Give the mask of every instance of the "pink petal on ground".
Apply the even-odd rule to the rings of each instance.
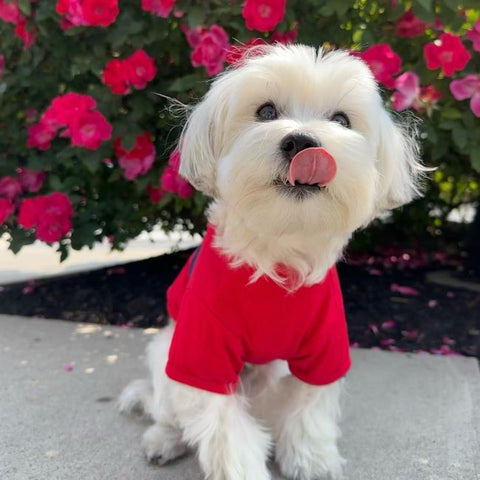
[[[381,345],[384,346],[390,346],[394,344],[395,342],[395,340],[391,338],[387,338],[389,339],[382,339],[380,342]]]
[[[403,352],[406,350],[403,348],[392,345],[390,345],[389,347],[388,345],[388,350],[394,352]]]
[[[370,275],[377,276],[381,276],[383,275],[382,271],[378,269],[372,268],[373,269],[369,269],[368,272]]]
[[[381,328],[384,329],[390,329],[395,327],[396,326],[396,322],[392,320],[387,320],[381,324]]]
[[[446,295],[449,298],[453,298],[455,297],[455,293],[450,291],[448,291]]]
[[[393,292],[397,292],[404,295],[411,296],[417,296],[421,293],[420,292],[414,288],[407,286],[402,286],[395,283],[392,283],[390,289]]]
[[[358,342],[354,342],[350,344],[350,348],[359,348],[359,344]]]
[[[75,365],[74,362],[70,362],[63,365],[63,369],[68,372],[71,372],[74,368]]]
[[[23,295],[32,293],[35,289],[35,280],[31,280],[29,281],[28,281],[26,286],[22,289],[22,293],[25,294]]]
[[[368,327],[376,336],[379,332],[378,325],[376,324],[369,324]]]
[[[455,340],[451,338],[446,335],[444,335],[442,339],[444,345],[453,345],[457,342]]]
[[[404,337],[408,339],[415,340],[419,337],[419,331],[416,329],[412,330],[402,330],[401,333]]]
[[[433,299],[434,300],[429,300],[428,305],[431,308],[433,308],[437,306],[438,305],[438,301]]]

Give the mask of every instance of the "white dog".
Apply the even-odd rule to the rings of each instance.
[[[148,460],[162,464],[183,454],[188,447],[195,447],[206,478],[215,480],[265,480],[271,478],[266,462],[272,453],[283,475],[291,479],[312,480],[323,476],[340,477],[344,461],[337,448],[340,394],[343,377],[350,366],[343,307],[334,266],[353,232],[369,223],[380,211],[402,205],[419,194],[419,180],[425,169],[419,165],[414,131],[397,125],[383,107],[377,86],[368,67],[361,60],[341,51],[325,52],[304,46],[266,46],[259,55],[247,57],[242,64],[217,77],[204,99],[193,109],[181,138],[181,174],[213,199],[208,215],[209,229],[201,249],[193,256],[169,291],[168,307],[173,320],[148,347],[147,354],[152,380],[135,380],[121,393],[120,406],[122,412],[142,408],[155,422],[144,434],[143,445]]]

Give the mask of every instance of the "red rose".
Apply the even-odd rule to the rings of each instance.
[[[98,26],[102,26],[106,27],[114,22],[119,12],[118,4],[118,0],[83,0],[82,8],[85,21],[87,25]]]
[[[171,154],[169,158],[168,165],[164,170],[161,176],[161,186],[164,191],[176,194],[183,198],[187,198],[193,194],[194,190],[187,180],[180,176],[178,172],[181,159],[181,155],[179,150],[175,149]]]
[[[23,200],[20,206],[18,217],[18,224],[25,228],[33,228],[37,224],[39,212],[37,207],[38,203],[38,197]]]
[[[56,130],[53,130],[46,125],[41,122],[40,123],[31,125],[28,127],[28,131],[27,146],[31,148],[35,147],[40,150],[47,150],[51,147],[51,142],[56,134]]]
[[[165,193],[161,187],[154,187],[151,185],[149,185],[146,190],[149,197],[153,204],[154,203],[159,203],[163,197]]]
[[[96,108],[96,101],[91,96],[71,92],[57,97],[51,102],[51,106],[45,111],[44,116],[47,116],[47,119],[54,119],[59,124],[63,126],[68,125],[77,117]]]
[[[108,62],[105,68],[102,73],[103,81],[106,85],[110,86],[112,93],[121,95],[129,93],[130,89],[128,83],[126,68],[123,60],[113,59]]]
[[[132,55],[124,60],[114,59],[107,64],[103,72],[103,80],[106,85],[110,86],[112,93],[121,95],[129,93],[131,87],[138,89],[143,89],[149,81],[153,80],[157,71],[153,58],[149,56],[144,50],[138,50]]]
[[[285,14],[286,4],[286,0],[246,0],[242,10],[242,14],[246,22],[247,28],[251,30],[258,30],[264,32],[272,31],[282,20]]]
[[[142,9],[149,12],[153,13],[163,18],[167,18],[171,12],[174,6],[176,0],[142,0]]]
[[[99,148],[102,142],[111,138],[111,134],[113,129],[111,125],[99,111],[90,111],[74,118],[70,126],[71,144],[75,146],[83,147],[94,150]]]
[[[153,59],[143,50],[139,50],[125,60],[126,68],[126,74],[129,84],[130,84],[137,89],[141,89],[145,88],[146,84],[155,77],[157,70]]]
[[[13,212],[14,211],[14,207],[13,203],[9,200],[8,199],[0,198],[0,226],[4,223]]]
[[[395,80],[392,76],[400,72],[401,68],[401,59],[391,48],[388,44],[382,43],[384,44],[377,44],[372,46],[362,53],[356,54],[366,62],[374,75],[376,80],[389,88],[394,88]]]
[[[456,35],[449,33],[443,33],[436,41],[429,43],[424,46],[424,56],[427,68],[431,70],[442,68],[443,73],[447,76],[452,76],[455,71],[462,71],[470,59],[471,55],[462,43],[461,39]]]
[[[295,28],[284,33],[275,32],[272,34],[270,39],[272,43],[280,43],[286,45],[296,42],[298,35],[298,28],[296,25]]]
[[[426,24],[422,22],[419,18],[414,15],[411,8],[404,13],[404,15],[397,21],[396,28],[396,32],[399,37],[410,38],[421,35],[425,32]]]
[[[64,236],[72,229],[71,219],[74,213],[70,199],[66,194],[59,192],[54,192],[51,194],[24,200],[20,206],[18,218],[18,223],[25,228],[31,228],[36,227],[36,234],[38,239],[50,243],[60,240]]]
[[[31,47],[35,41],[35,31],[27,29],[27,24],[26,19],[22,19],[22,20],[18,22],[14,30],[14,34],[18,37],[23,41],[23,46],[24,50]]]

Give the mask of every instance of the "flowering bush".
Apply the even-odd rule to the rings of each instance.
[[[0,0],[0,234],[5,233],[14,252],[36,239],[55,244],[64,259],[69,251],[108,238],[114,248],[122,248],[129,239],[159,224],[167,230],[179,224],[194,232],[204,228],[203,212],[207,199],[178,175],[179,153],[175,144],[183,121],[173,114],[165,97],[173,97],[184,103],[193,103],[207,91],[208,79],[228,66],[240,65],[245,48],[264,43],[295,42],[349,49],[369,65],[381,86],[382,94],[393,110],[412,110],[422,118],[423,152],[426,164],[437,167],[429,183],[426,197],[397,212],[412,238],[423,239],[443,233],[445,218],[454,207],[479,199],[480,143],[479,127],[480,107],[480,19],[475,0],[464,0],[460,6],[450,0],[427,1],[367,0],[238,0],[226,1],[149,0]]]

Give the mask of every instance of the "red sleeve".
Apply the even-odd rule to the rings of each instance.
[[[236,390],[239,380],[239,375],[243,367],[242,354],[243,350],[241,339],[226,329],[223,324],[191,290],[187,290],[183,299],[170,349],[166,372],[171,379],[201,389],[222,394],[229,394]]]
[[[344,376],[350,368],[351,364],[349,342],[342,295],[336,270],[332,270],[326,280],[322,310],[319,317],[315,323],[315,327],[305,339],[300,349],[299,355],[289,362],[290,372],[304,382],[316,385],[325,385],[335,382]]]

